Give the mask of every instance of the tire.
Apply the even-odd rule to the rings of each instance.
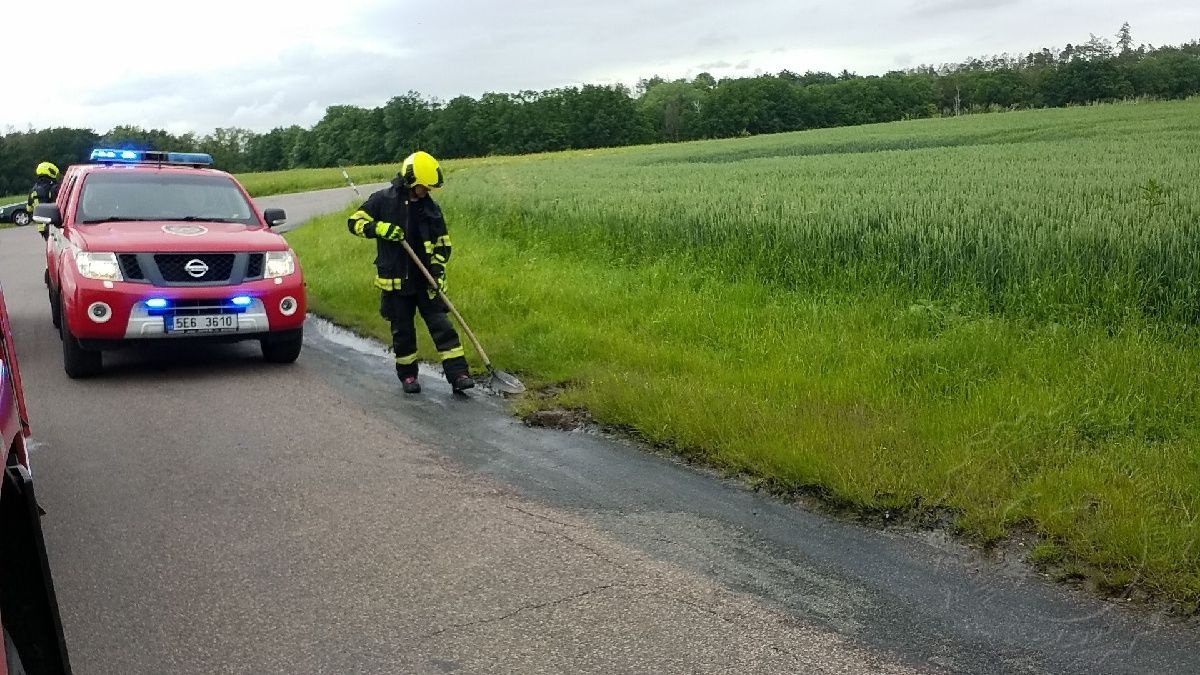
[[[60,302],[57,295],[54,290],[48,287],[48,295],[51,312],[53,326],[59,333],[61,339],[62,336],[61,323],[61,311]]]
[[[264,360],[269,363],[290,364],[297,360],[302,348],[303,340],[303,333],[301,329],[286,337],[273,339],[262,339],[261,346]]]
[[[31,215],[28,211],[22,210],[18,210],[13,215],[13,222],[17,227],[29,225],[32,221]]]
[[[70,379],[79,379],[91,377],[101,374],[102,369],[102,355],[100,351],[87,350],[82,347],[77,339],[71,332],[60,302],[60,329],[63,347],[64,369]]]

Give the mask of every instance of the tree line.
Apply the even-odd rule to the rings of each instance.
[[[64,167],[85,157],[97,145],[209,152],[220,169],[237,172],[397,162],[417,147],[443,158],[514,154],[729,137],[982,112],[1097,103],[1139,98],[1180,99],[1200,93],[1200,40],[1177,46],[1135,45],[1128,23],[1110,40],[1093,35],[1085,43],[1014,56],[1002,55],[937,66],[926,65],[876,76],[786,71],[753,77],[717,79],[706,72],[692,79],[645,78],[632,90],[622,86],[588,85],[547,90],[460,96],[444,102],[413,92],[395,96],[379,107],[331,106],[313,127],[278,127],[262,134],[239,128],[219,128],[203,136],[120,125],[101,135],[90,129],[60,128],[9,132],[0,137],[0,195],[27,191],[35,164],[48,159]]]

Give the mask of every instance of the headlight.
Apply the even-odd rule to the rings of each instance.
[[[272,251],[266,253],[264,278],[269,279],[288,276],[295,272],[295,261],[292,251]]]
[[[121,273],[116,254],[108,252],[92,252],[80,251],[75,254],[76,264],[80,274],[84,277],[90,279],[110,281],[122,281],[123,277]]]

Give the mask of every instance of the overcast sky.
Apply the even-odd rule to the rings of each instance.
[[[762,72],[848,69],[866,75],[927,63],[958,62],[969,56],[1014,53],[1086,41],[1091,32],[1111,39],[1123,21],[1130,21],[1136,43],[1178,44],[1200,38],[1200,3],[1195,0],[839,0],[605,0],[446,0],[422,3],[405,0],[338,0],[277,2],[264,0],[200,0],[188,3],[159,0],[62,0],[35,2],[15,1],[7,5],[0,71],[7,85],[0,108],[0,130],[68,126],[92,128],[102,133],[118,123],[205,134],[215,127],[238,126],[261,132],[280,125],[316,123],[327,106],[339,104],[374,106],[409,90],[444,99],[493,91],[539,90],[575,84],[624,82],[631,85],[643,76],[690,77],[704,70],[720,76],[747,76]]]

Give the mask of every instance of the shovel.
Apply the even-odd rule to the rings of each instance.
[[[437,289],[437,294],[457,320],[471,342],[490,374],[490,381],[489,385],[493,390],[510,394],[517,394],[525,392],[526,388],[521,381],[514,376],[506,372],[495,368],[480,343],[463,318],[447,296],[439,287],[436,281],[406,240],[401,239],[399,242],[426,279],[431,289]]]

